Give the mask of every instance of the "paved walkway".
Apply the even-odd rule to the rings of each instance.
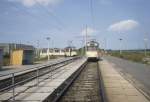
[[[150,98],[150,65],[143,64],[134,62],[127,60],[126,60],[119,58],[111,56],[104,56],[105,59],[110,62],[113,63],[114,68],[118,70],[119,72],[120,73],[128,79],[138,87],[143,91],[147,93],[149,96]]]
[[[100,66],[100,69],[102,73],[102,77],[104,82],[105,92],[106,90],[106,95],[108,102],[149,102],[144,96],[144,95],[139,92],[135,87],[122,77],[115,69],[113,65],[113,63],[111,63],[104,59],[103,61],[99,62]]]

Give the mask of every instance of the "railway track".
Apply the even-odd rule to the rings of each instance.
[[[80,67],[79,69],[74,72],[71,76],[66,79],[64,83],[63,83],[57,88],[56,88],[54,92],[44,100],[42,101],[45,102],[104,102],[103,91],[99,69],[98,63],[96,62],[84,62]],[[25,83],[36,78],[37,80],[37,84],[41,82],[43,80],[47,79],[47,77],[51,77],[52,76],[47,76],[43,79],[39,81],[38,82],[39,78],[37,78],[46,74],[54,71],[60,68],[61,67],[66,65],[76,60],[76,57],[74,60],[70,60],[65,62],[62,62],[58,64],[50,66],[45,66],[47,67],[36,70],[30,71],[26,73],[19,75],[3,80],[4,81],[6,86],[5,87],[3,82],[3,85],[1,82],[0,87],[1,94],[6,92],[10,90],[8,89],[12,89],[13,93],[11,98],[10,99],[14,100],[15,97],[21,93],[22,92],[19,92],[15,93],[15,87],[16,87]]]
[[[100,75],[98,63],[96,62],[88,62],[87,64],[82,70],[77,77],[72,83],[69,87],[69,88],[66,89],[62,95],[57,101],[58,102],[104,102],[103,92],[102,87]]]

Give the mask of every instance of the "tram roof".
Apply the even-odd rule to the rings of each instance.
[[[95,41],[91,41],[87,43],[87,46],[99,46],[99,43]]]

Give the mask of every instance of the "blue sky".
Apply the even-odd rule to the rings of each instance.
[[[87,24],[88,28],[88,34],[92,36],[100,43],[101,47],[107,47],[107,49],[119,49],[119,38],[123,38],[122,45],[122,49],[131,49],[144,48],[144,38],[147,38],[149,40],[146,42],[150,43],[150,12],[149,14],[150,6],[150,0],[92,0],[92,9],[91,11],[90,0],[0,0],[0,42],[7,42],[20,43],[31,44],[37,47],[37,39],[40,43],[40,47],[46,47],[47,45],[46,37],[51,37],[51,47],[59,47],[63,48],[63,47],[67,46],[69,40],[73,40],[73,45],[77,47],[82,46],[83,35]]]

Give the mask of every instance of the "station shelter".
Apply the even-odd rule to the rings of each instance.
[[[20,49],[16,49],[18,50],[13,50],[11,53],[11,60],[10,58],[11,65],[24,65],[33,64],[34,60],[34,50],[28,50]]]

